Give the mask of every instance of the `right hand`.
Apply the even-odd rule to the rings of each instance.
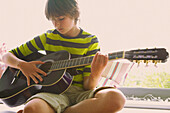
[[[39,83],[38,82],[37,78],[38,79],[41,81],[43,81],[42,77],[37,73],[39,73],[45,76],[47,75],[45,72],[40,69],[36,67],[36,64],[44,64],[44,62],[40,61],[35,61],[27,62],[23,61],[25,62],[19,62],[18,67],[20,69],[27,79],[27,83],[29,87],[30,83],[30,77],[35,83]]]

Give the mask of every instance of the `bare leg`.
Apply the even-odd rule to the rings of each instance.
[[[81,102],[75,105],[68,108],[63,112],[65,113],[114,113],[119,111],[124,107],[125,101],[125,97],[119,90],[115,89],[105,89],[103,90],[102,90],[96,93],[94,98],[88,99]]]
[[[24,108],[23,113],[55,113],[55,112],[50,106],[50,105],[43,100],[38,98],[36,98],[28,102]]]

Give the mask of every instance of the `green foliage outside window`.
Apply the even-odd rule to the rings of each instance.
[[[170,88],[170,74],[166,72],[143,72],[142,75],[139,76],[139,73],[129,73],[129,75],[128,75],[124,84],[125,87],[140,87],[155,88]]]

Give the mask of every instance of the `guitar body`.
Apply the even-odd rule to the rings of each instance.
[[[0,80],[0,99],[6,104],[11,107],[19,106],[20,105],[26,102],[27,99],[33,95],[40,92],[47,92],[51,93],[60,94],[67,90],[71,84],[73,79],[73,78],[70,74],[66,72],[66,69],[64,69],[53,71],[48,71],[51,67],[52,66],[52,62],[60,60],[70,59],[70,54],[66,51],[60,51],[48,55],[46,56],[40,56],[42,55],[37,54],[38,60],[37,58],[38,62],[40,60],[46,63],[44,64],[36,66],[38,67],[47,73],[47,75],[46,77],[42,75],[43,81],[36,84],[32,81],[30,86],[27,86],[27,82],[26,78],[20,70],[9,67],[6,70]],[[16,76],[16,74],[18,78],[13,82],[14,76]],[[31,59],[32,54],[28,59],[31,60]],[[36,56],[35,54],[34,57]]]

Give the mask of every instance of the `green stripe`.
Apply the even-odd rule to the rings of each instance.
[[[84,52],[85,54],[88,49],[86,48],[87,49],[82,48],[84,49],[78,48],[73,48],[69,47],[57,46],[46,44],[45,50],[50,51],[57,51],[66,50],[71,54],[84,55]]]

